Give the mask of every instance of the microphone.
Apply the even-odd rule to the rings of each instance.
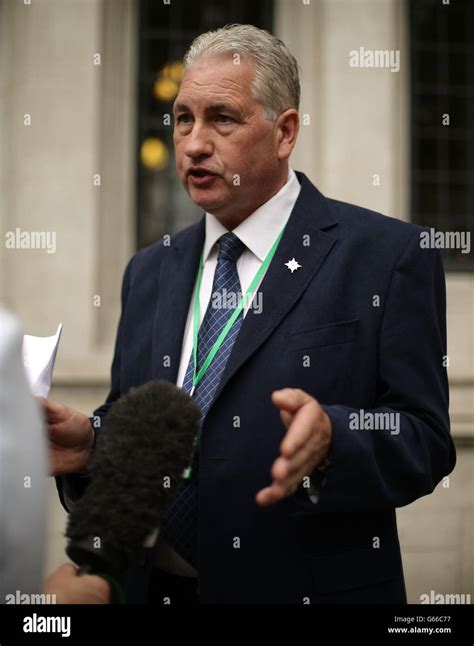
[[[112,405],[105,421],[104,427],[98,435],[91,465],[93,476],[84,494],[75,504],[70,514],[65,534],[69,541],[65,552],[79,567],[79,573],[96,574],[113,581],[138,561],[144,548],[154,543],[168,501],[174,494],[185,469],[191,464],[195,439],[199,431],[201,412],[194,400],[182,389],[167,381],[158,380],[133,388]]]

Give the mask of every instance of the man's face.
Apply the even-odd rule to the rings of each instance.
[[[241,58],[240,64],[234,64],[233,58],[209,58],[200,60],[185,74],[173,108],[175,122],[174,139],[177,171],[182,182],[194,203],[219,218],[223,224],[235,224],[237,220],[243,219],[271,197],[286,180],[287,166],[283,168],[279,155],[279,138],[276,123],[264,118],[262,106],[251,96],[251,86],[254,76],[253,66]]]

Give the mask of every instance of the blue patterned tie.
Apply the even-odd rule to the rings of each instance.
[[[217,266],[215,272],[211,296],[207,310],[199,329],[198,342],[198,372],[222,330],[234,311],[239,299],[232,295],[242,292],[236,266],[236,262],[244,250],[245,246],[234,233],[230,232],[219,238],[219,250]],[[197,568],[198,489],[198,450],[196,450],[193,461],[192,476],[190,480],[181,480],[175,497],[168,506],[161,524],[161,533],[167,542],[190,564]],[[202,379],[194,391],[194,399],[202,411],[201,426],[209,408],[242,323],[243,315],[241,311]],[[192,353],[183,382],[183,389],[189,392],[192,387],[194,360]]]

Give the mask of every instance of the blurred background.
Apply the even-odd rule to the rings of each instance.
[[[472,230],[474,207],[474,3],[460,0],[446,4],[435,0],[0,0],[0,302],[17,315],[28,335],[51,336],[61,320],[64,326],[50,397],[89,414],[106,396],[118,317],[121,276],[128,259],[138,249],[195,221],[201,216],[180,185],[174,169],[171,111],[182,75],[182,57],[194,36],[230,22],[251,23],[269,30],[285,41],[301,66],[303,123],[291,166],[306,173],[324,194],[443,231]],[[448,298],[448,341],[452,431],[459,454],[456,470],[433,494],[397,511],[409,602],[418,604],[423,593],[474,594],[474,459],[474,255],[448,249],[444,252]],[[65,518],[52,481],[46,573],[65,560],[63,535]],[[400,71],[349,67],[349,51],[358,49],[400,50]],[[56,232],[56,250],[6,248],[6,233],[17,231]]]

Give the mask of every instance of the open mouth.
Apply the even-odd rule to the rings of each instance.
[[[191,169],[193,170],[188,171],[188,174],[194,177],[201,177],[212,176],[215,174],[205,169],[195,169],[197,170]]]
[[[213,183],[217,176],[217,175],[213,173],[206,169],[200,168],[195,169],[191,169],[188,171],[188,175],[190,183],[195,187],[204,189],[210,187]]]

